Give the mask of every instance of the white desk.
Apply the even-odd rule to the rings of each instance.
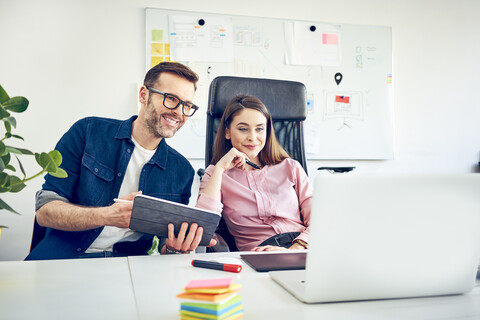
[[[204,254],[146,257],[130,257],[129,261],[132,279],[136,296],[139,315],[142,320],[155,319],[178,319],[180,305],[179,300],[175,297],[190,280],[212,278],[233,277],[235,283],[243,284],[242,293],[245,319],[371,319],[480,319],[480,287],[476,286],[471,293],[464,295],[411,299],[403,299],[365,302],[337,303],[307,305],[300,302],[270,279],[268,273],[258,273],[243,262],[243,271],[239,274],[192,267],[190,262],[193,258],[209,260],[219,257],[238,257],[240,253],[218,254]]]
[[[308,305],[301,303],[269,278],[268,273],[257,273],[243,262],[243,271],[238,274],[192,267],[190,263],[192,259],[213,259],[219,257],[238,257],[240,253],[220,254],[209,254],[154,256],[76,260],[30,261],[0,262],[0,319],[156,319],[179,319],[180,301],[175,297],[190,280],[211,278],[234,277],[234,282],[244,285],[241,292],[245,313],[245,319],[424,319],[480,319],[480,287],[476,286],[471,293],[463,295],[414,299],[404,299],[366,302],[320,304]]]
[[[44,261],[17,261],[0,263],[0,319],[137,319],[137,314],[127,258],[110,258],[108,259],[62,260]]]

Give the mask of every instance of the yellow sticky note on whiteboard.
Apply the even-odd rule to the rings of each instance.
[[[152,43],[151,46],[151,54],[154,55],[164,55],[165,49],[164,51],[165,44],[163,43]]]
[[[151,67],[153,67],[162,62],[165,61],[164,57],[160,56],[151,56]]]

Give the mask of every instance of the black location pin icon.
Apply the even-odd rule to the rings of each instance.
[[[342,80],[343,76],[341,73],[336,73],[334,77],[335,81],[337,84],[338,86]]]

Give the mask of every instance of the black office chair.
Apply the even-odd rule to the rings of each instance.
[[[304,84],[292,81],[252,78],[225,76],[214,78],[210,85],[207,118],[205,158],[205,168],[210,164],[212,157],[212,148],[223,112],[229,101],[238,94],[245,94],[258,97],[267,107],[272,116],[276,136],[279,142],[293,159],[297,160],[307,173],[307,165],[304,144],[303,122],[306,118],[306,88]],[[228,245],[230,251],[238,251],[233,236],[229,233],[223,218],[215,232],[222,237]],[[202,170],[198,170],[199,176],[203,175]],[[214,248],[214,252],[222,250]]]
[[[30,251],[30,252],[42,241],[45,236],[46,232],[46,228],[39,225],[37,221],[36,217],[34,217],[34,222],[32,236]]]

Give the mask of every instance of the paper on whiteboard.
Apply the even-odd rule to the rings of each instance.
[[[200,16],[191,16],[169,15],[169,30],[171,54],[172,60],[177,61],[208,62],[206,61],[223,62],[233,62],[233,48],[232,25],[231,18],[221,18],[209,16],[203,20]],[[200,19],[204,24],[200,25]]]
[[[320,130],[318,126],[312,123],[306,122],[305,121],[304,132],[305,152],[308,154],[316,154],[320,151],[319,150]]]
[[[286,64],[297,65],[310,65],[337,66],[341,66],[341,29],[339,25],[334,25],[314,23],[304,22],[285,22],[285,58]]]

